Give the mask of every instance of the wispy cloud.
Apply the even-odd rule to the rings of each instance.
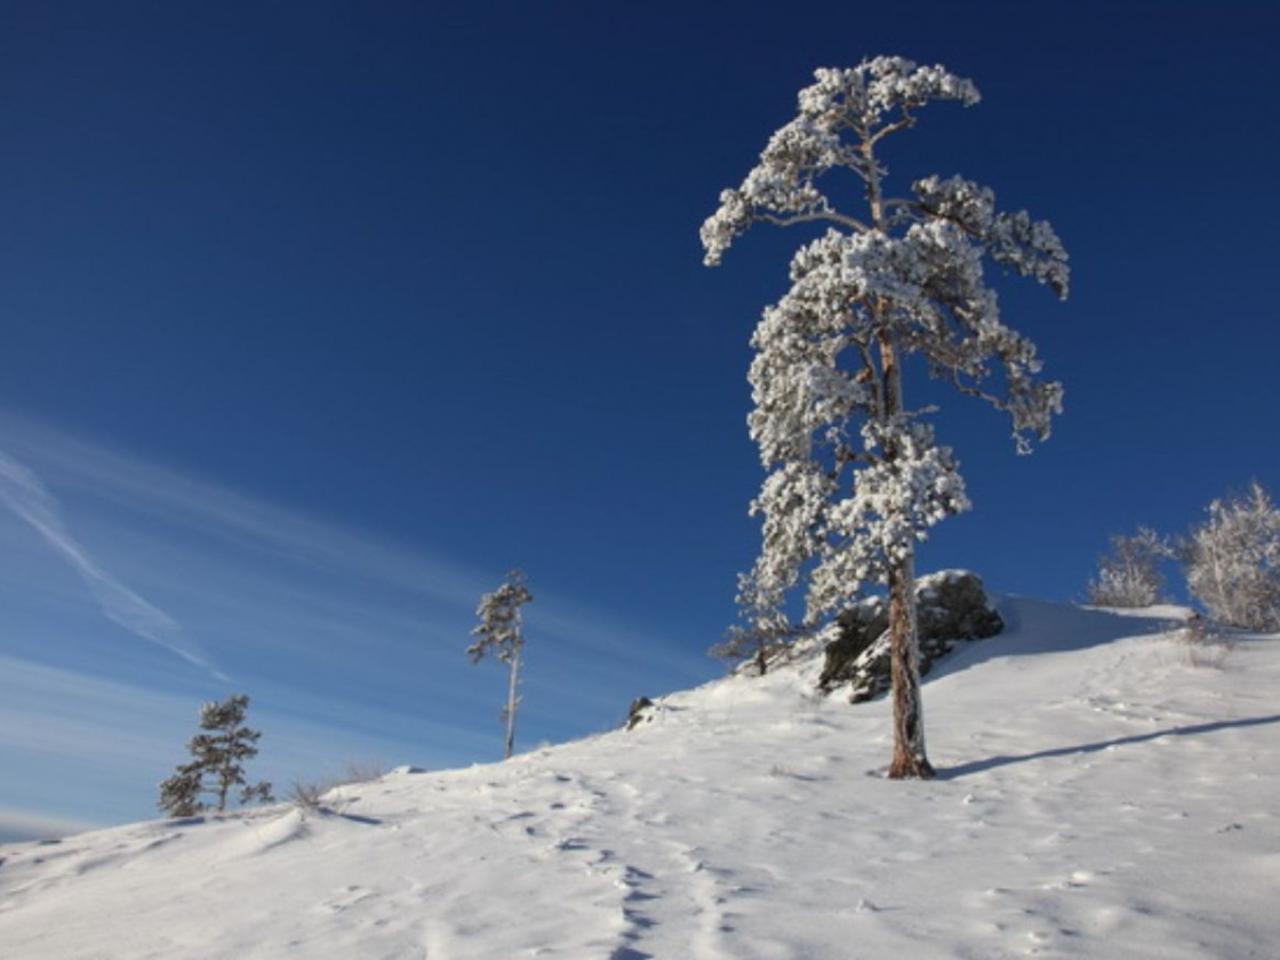
[[[34,472],[0,450],[0,501],[39,533],[50,547],[80,575],[106,617],[140,638],[162,646],[183,658],[220,676],[205,654],[194,641],[184,635],[181,627],[173,617],[149,602],[107,572],[69,531],[61,515],[59,505]]]
[[[153,808],[156,783],[184,758],[183,742],[194,731],[199,704],[187,693],[154,690],[122,679],[109,679],[72,669],[49,666],[0,654],[0,771],[0,835],[4,834],[5,814],[38,810],[46,817],[109,822],[149,815]],[[254,727],[262,730],[261,754],[252,761],[251,772],[283,786],[295,779],[315,780],[341,771],[343,763],[350,760],[441,766],[461,762],[493,741],[492,737],[446,721],[434,722],[390,709],[370,711],[364,716],[377,732],[357,730],[344,716],[334,716],[334,705],[297,702],[268,689],[260,698],[256,689],[250,712]]]
[[[133,513],[153,518],[172,530],[185,530],[272,561],[341,579],[347,585],[389,590],[413,605],[414,616],[430,609],[453,625],[470,616],[479,595],[494,586],[505,567],[487,571],[436,554],[424,546],[397,543],[340,524],[313,517],[62,433],[27,419],[0,413],[0,440],[35,461],[68,492],[85,493]],[[615,616],[556,593],[542,583],[529,625],[580,651],[591,650],[617,662],[659,666],[693,679],[706,671],[700,643],[686,653],[672,646],[671,638],[656,638]],[[297,611],[332,605],[338,599],[330,593],[315,594],[313,582],[305,583],[313,597],[295,596]],[[290,588],[280,581],[272,584],[273,596],[283,599]],[[380,620],[391,615],[385,605],[376,611]]]
[[[280,782],[321,775],[345,758],[378,757],[436,767],[487,758],[498,748],[495,714],[502,681],[495,671],[474,669],[463,655],[479,594],[494,587],[505,566],[486,570],[430,548],[313,516],[0,411],[0,682],[0,768],[22,774],[0,778],[0,808],[111,820],[147,815],[154,800],[152,784],[179,758],[201,701],[227,695],[225,685],[165,662],[171,652],[195,663],[224,665],[253,700],[253,718],[265,732],[260,774]],[[710,668],[697,645],[644,628],[634,617],[576,601],[547,577],[536,581],[523,723],[526,743],[591,732],[615,723],[633,696],[708,678]],[[60,561],[87,586],[102,613],[148,643],[116,642],[93,608],[68,597],[81,583],[48,568]],[[94,784],[94,792],[73,805],[64,794],[68,768]]]
[[[17,843],[38,840],[56,839],[93,829],[98,825],[87,821],[54,817],[23,810],[0,807],[0,843]]]

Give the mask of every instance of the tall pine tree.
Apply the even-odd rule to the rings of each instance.
[[[752,341],[756,354],[749,375],[755,406],[748,423],[768,474],[751,510],[763,516],[763,550],[749,577],[755,619],[778,620],[790,590],[807,577],[806,623],[813,625],[836,614],[871,583],[888,587],[895,740],[890,777],[929,777],[918,677],[913,583],[915,546],[938,521],[970,506],[953,452],[936,442],[924,409],[909,408],[903,394],[903,362],[919,355],[931,375],[1008,413],[1019,452],[1049,435],[1051,417],[1061,411],[1062,385],[1037,379],[1041,364],[1031,342],[1004,324],[983,273],[985,261],[1035,279],[1065,299],[1068,285],[1067,254],[1050,225],[1020,212],[998,213],[992,191],[959,176],[916,179],[907,194],[890,194],[880,148],[885,139],[914,127],[921,108],[938,99],[972,105],[980,99],[975,85],[940,66],[921,66],[900,57],[877,57],[849,69],[819,69],[814,84],[799,92],[797,116],[775,132],[739,188],[722,191],[719,207],[701,228],[706,265],[717,265],[734,240],[756,223],[825,225],[825,233],[800,248],[791,260],[791,289],[764,313]],[[817,183],[831,171],[850,173],[853,186],[837,204]],[[1002,373],[1003,387],[991,384],[993,366]]]

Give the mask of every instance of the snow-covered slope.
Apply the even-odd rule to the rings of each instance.
[[[1280,943],[1280,638],[1244,638],[1220,669],[1195,666],[1160,622],[1013,599],[1002,604],[1007,633],[963,647],[927,679],[926,710],[932,756],[943,776],[932,783],[889,783],[879,775],[889,755],[886,702],[850,706],[809,693],[816,661],[760,679],[735,677],[664,698],[652,723],[470,769],[430,773],[400,770],[374,783],[348,787],[344,815],[319,816],[279,807],[217,821],[152,822],[0,851],[0,958],[69,958],[512,958],[535,957],[687,960],[934,957],[1277,958]]]

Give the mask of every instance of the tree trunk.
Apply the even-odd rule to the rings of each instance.
[[[918,646],[914,596],[914,560],[910,554],[890,571],[889,612],[890,650],[894,735],[893,755],[888,774],[891,779],[917,778],[928,779],[934,777],[934,771],[927,758],[923,722],[923,715],[918,668]]]
[[[894,735],[893,755],[888,773],[890,779],[932,778],[935,773],[926,756],[918,665],[918,643],[914,591],[914,558],[912,546],[907,544],[904,556],[896,560],[890,559],[888,608]],[[883,414],[887,420],[899,415],[903,409],[901,371],[893,341],[887,333],[881,333],[880,344],[883,386]],[[886,442],[884,456],[890,464],[897,458],[898,451]]]
[[[515,738],[515,721],[516,713],[518,676],[520,661],[520,651],[517,647],[512,660],[510,669],[508,698],[505,712],[506,716],[506,730],[504,759],[509,759],[513,753]]]
[[[914,559],[912,547],[909,543],[902,558],[888,560],[890,653],[894,733],[893,755],[888,773],[890,779],[932,778],[935,773],[926,756],[918,666],[918,651],[914,591]],[[887,325],[884,313],[885,305],[878,296],[869,306],[877,325],[881,368],[881,391],[879,414],[887,424],[902,413],[903,408],[901,367],[895,340]],[[886,229],[880,185],[880,170],[874,155],[874,140],[864,138],[861,148],[867,173],[867,198],[874,228],[883,233]],[[886,461],[891,465],[899,453],[894,447],[887,443],[883,452]]]

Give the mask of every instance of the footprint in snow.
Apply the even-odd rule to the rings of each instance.
[[[374,892],[356,885],[341,887],[336,894],[318,904],[314,909],[318,912],[335,914],[341,913],[355,905],[374,896]]]

